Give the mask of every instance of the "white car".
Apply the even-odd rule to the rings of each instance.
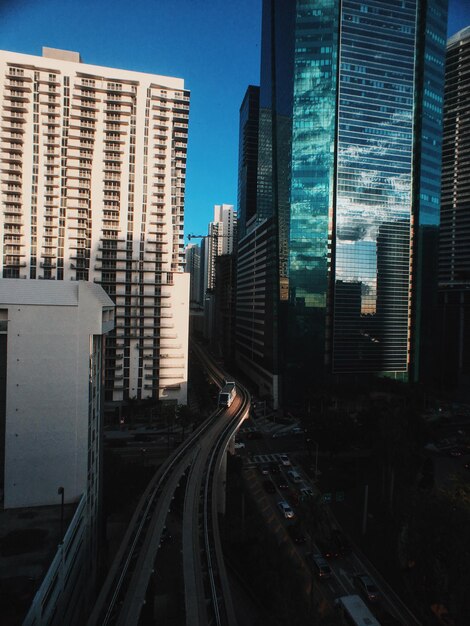
[[[283,466],[290,466],[291,464],[291,463],[288,456],[284,454],[283,454],[279,456],[280,460],[280,461]]]
[[[380,594],[379,590],[372,579],[366,575],[358,575],[356,578],[356,583],[363,595],[369,602],[374,603],[379,600]]]
[[[236,449],[241,449],[245,448],[245,443],[241,442],[235,442],[234,447]]]
[[[295,483],[299,483],[302,482],[302,478],[300,474],[296,471],[292,469],[287,472],[288,477],[291,481]]]
[[[291,519],[295,516],[294,512],[290,506],[286,501],[278,501],[278,506],[280,510],[283,514],[286,519]]]

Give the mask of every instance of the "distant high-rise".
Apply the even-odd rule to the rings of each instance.
[[[276,256],[275,281],[277,287],[273,307],[273,367],[283,375],[287,402],[327,376],[366,375],[387,376],[402,380],[421,379],[432,354],[432,314],[435,310],[436,255],[440,197],[441,131],[447,0],[431,0],[425,4],[416,0],[316,1],[263,0],[258,166],[257,222],[274,219]]]
[[[222,332],[220,322],[217,329],[217,321],[222,319],[220,314],[217,318],[216,308],[222,306],[221,301],[217,304],[215,295],[216,287],[216,269],[217,261],[220,257],[232,255],[236,249],[237,235],[237,214],[233,205],[223,204],[214,206],[214,220],[208,224],[208,234],[203,239],[201,246],[201,265],[203,269],[203,276],[202,280],[203,290],[204,325],[204,337],[212,343],[212,348],[216,347],[214,343],[216,335]],[[224,294],[225,303],[231,302],[231,298]],[[232,275],[231,269],[226,275]],[[230,323],[227,327],[232,327]]]
[[[195,244],[187,244],[185,251],[186,263],[185,267],[186,271],[190,276],[190,306],[198,308],[202,306],[201,274],[201,249],[199,245]]]
[[[449,39],[447,47],[445,94],[443,154],[441,223],[440,236],[439,281],[449,288],[463,286],[470,287],[470,25]]]
[[[238,192],[238,223],[239,237],[243,237],[246,232],[246,225],[256,213],[258,152],[259,99],[259,87],[250,85],[247,90],[240,108],[239,133]]]
[[[470,378],[470,162],[470,25],[456,34],[448,40],[446,61],[443,152],[442,192],[439,265],[439,275],[442,324],[443,354],[442,362],[444,379],[451,384],[462,383],[468,385]]]
[[[219,256],[233,253],[237,235],[237,215],[233,205],[225,204],[214,205],[214,220],[209,223],[207,237],[205,237],[204,255],[204,291],[215,289],[215,260]]]
[[[184,202],[189,96],[181,79],[83,64],[78,53],[44,48],[42,57],[0,51],[0,87],[2,126],[1,172],[2,195],[0,275],[6,278],[86,280],[100,283],[116,304],[116,329],[108,341],[105,372],[106,400],[115,401],[146,398],[165,399],[186,403],[189,280],[184,271]]]

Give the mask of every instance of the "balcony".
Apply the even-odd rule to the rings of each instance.
[[[40,262],[40,268],[47,269],[55,269],[57,266],[58,265],[54,262],[45,260],[45,261]]]

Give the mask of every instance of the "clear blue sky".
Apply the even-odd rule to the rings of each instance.
[[[225,203],[237,204],[238,110],[248,84],[259,84],[259,74],[261,0],[0,0],[0,48],[18,52],[40,55],[42,45],[78,51],[86,63],[181,77],[191,92],[191,99],[185,225],[185,233],[204,234],[212,217],[214,204]],[[470,0],[450,0],[449,35],[470,24]]]

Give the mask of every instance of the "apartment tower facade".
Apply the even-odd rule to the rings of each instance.
[[[83,64],[78,53],[44,48],[42,57],[2,51],[0,55],[0,84],[2,139],[1,166],[2,209],[0,221],[1,256],[0,276],[36,280],[84,280],[100,283],[116,305],[116,328],[108,340],[105,373],[105,398],[109,401],[150,398],[186,402],[189,281],[184,273],[184,202],[189,96],[181,79]]]
[[[468,388],[470,380],[470,103],[470,25],[451,37],[447,44],[445,85],[442,191],[439,262],[439,275],[441,322],[443,346],[442,355],[442,380],[451,385],[459,384]]]

